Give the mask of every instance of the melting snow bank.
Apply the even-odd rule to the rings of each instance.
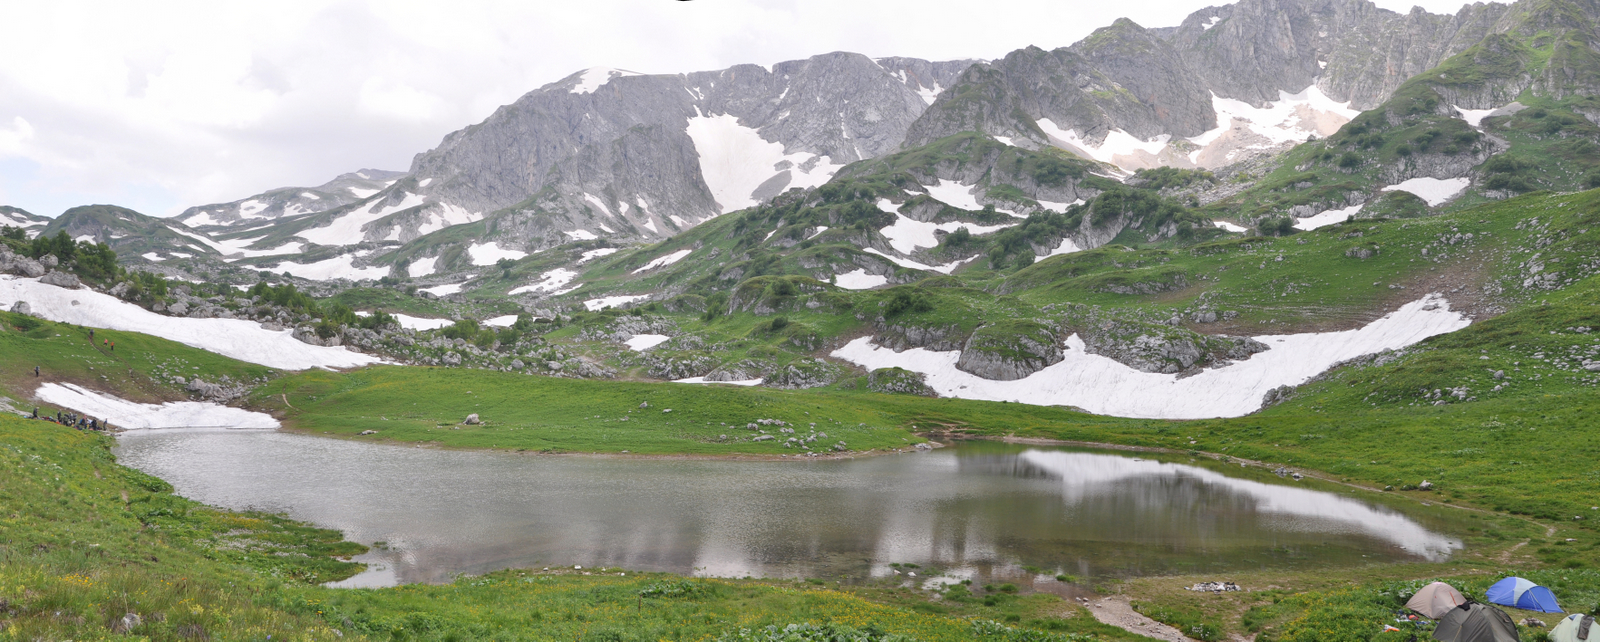
[[[1466,327],[1471,322],[1461,314],[1451,311],[1443,298],[1432,293],[1358,329],[1338,332],[1258,336],[1271,349],[1225,367],[1210,369],[1189,377],[1142,372],[1104,356],[1086,354],[1084,342],[1076,335],[1068,338],[1064,360],[1017,381],[992,381],[956,369],[960,351],[939,352],[916,347],[899,353],[871,344],[871,336],[857,339],[830,354],[870,370],[895,366],[925,374],[927,383],[942,396],[1035,404],[1075,406],[1097,414],[1143,418],[1189,419],[1243,416],[1260,408],[1264,394],[1279,386],[1301,384],[1340,361],[1388,349],[1404,348],[1424,339]]]
[[[639,334],[633,336],[623,343],[633,351],[642,352],[670,340],[670,336],[655,334]]]
[[[1361,533],[1391,542],[1410,553],[1435,561],[1448,557],[1452,551],[1462,548],[1462,542],[1431,531],[1401,513],[1330,493],[1281,485],[1231,478],[1210,470],[1194,466],[1082,453],[1028,450],[1020,455],[1022,462],[1060,480],[1063,485],[1063,498],[1068,501],[1098,495],[1109,485],[1126,478],[1167,478],[1178,476],[1194,478],[1207,485],[1224,488],[1255,500],[1255,512],[1283,517],[1272,522],[1285,530],[1310,532]]]
[[[650,295],[621,295],[592,299],[584,301],[585,308],[589,311],[599,311],[608,307],[615,307],[642,300],[648,299]]]
[[[850,290],[862,290],[869,289],[886,284],[888,280],[886,276],[868,274],[864,268],[853,271],[836,275],[833,283],[838,287]]]
[[[1324,211],[1316,215],[1298,220],[1292,227],[1304,231],[1308,231],[1335,224],[1344,222],[1362,209],[1363,204],[1358,204],[1341,209]]]
[[[231,358],[285,370],[301,370],[314,367],[352,367],[381,362],[379,358],[338,347],[313,346],[291,338],[289,330],[271,331],[252,321],[235,319],[169,317],[157,314],[107,295],[87,289],[70,290],[40,283],[36,280],[0,275],[0,308],[9,309],[17,300],[28,301],[35,315],[52,321],[92,327],[143,333],[213,352]]]
[[[1420,177],[1407,180],[1398,184],[1385,187],[1380,191],[1392,191],[1397,190],[1409,192],[1423,199],[1431,207],[1435,207],[1457,196],[1469,186],[1471,181],[1467,178],[1440,179],[1428,177]]]
[[[1243,233],[1248,231],[1248,229],[1242,226],[1226,221],[1212,221],[1215,226],[1228,232],[1237,233]]]
[[[709,381],[702,377],[692,377],[672,381],[676,383],[701,384],[723,384],[749,387],[759,385],[764,380],[759,378],[748,380],[724,381]]]
[[[274,429],[280,426],[277,420],[266,414],[205,402],[171,402],[163,404],[141,404],[85,389],[72,384],[45,383],[36,390],[35,396],[42,401],[78,412],[86,416],[106,420],[116,429],[198,428],[203,427]]]

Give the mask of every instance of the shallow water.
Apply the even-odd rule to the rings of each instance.
[[[373,567],[348,585],[447,581],[455,575],[510,567],[607,566],[721,576],[861,578],[895,575],[889,563],[916,564],[921,577],[1047,579],[1060,572],[1082,577],[1211,572],[1267,567],[1315,567],[1383,561],[1442,559],[1462,546],[1437,519],[1413,516],[1342,494],[1317,491],[1255,471],[1236,473],[1121,454],[974,443],[930,452],[837,461],[693,461],[545,456],[425,449],[320,438],[273,431],[177,430],[127,432],[116,451],[122,462],[171,482],[183,496],[222,507],[266,509],[342,531],[353,541],[387,544],[361,559]]]

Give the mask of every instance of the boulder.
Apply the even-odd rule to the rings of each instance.
[[[38,260],[42,266],[48,269],[55,269],[59,264],[59,259],[52,254],[46,254]]]
[[[1025,320],[1015,320],[979,327],[967,340],[956,365],[957,369],[988,379],[1006,381],[1021,379],[1063,360],[1064,354],[1051,329],[1039,323]]]
[[[48,270],[36,260],[26,257],[10,254],[0,255],[0,272],[8,273],[33,278],[43,276]]]
[[[478,413],[474,413],[468,415],[463,422],[463,424],[468,425],[478,425],[481,423]]]
[[[12,307],[10,311],[13,313],[24,315],[32,315],[31,306],[25,301],[18,300]]]
[[[183,301],[178,301],[178,302],[171,304],[167,310],[174,316],[184,316],[188,314],[189,310],[188,304]]]

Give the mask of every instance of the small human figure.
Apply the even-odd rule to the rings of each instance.
[[[34,370],[36,378],[40,376],[40,367],[36,365]]]
[[[115,344],[116,343],[112,342],[108,345],[110,345],[110,351],[114,353],[115,345]]]
[[[92,341],[94,337],[94,329],[89,329],[89,339]]]
[[[37,419],[39,418],[38,409],[39,408],[35,407],[34,406],[31,418],[33,419]]]

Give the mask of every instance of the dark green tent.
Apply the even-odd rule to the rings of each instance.
[[[1469,602],[1454,609],[1440,617],[1433,635],[1434,639],[1444,642],[1520,642],[1516,627],[1509,615],[1494,607],[1475,602]]]

